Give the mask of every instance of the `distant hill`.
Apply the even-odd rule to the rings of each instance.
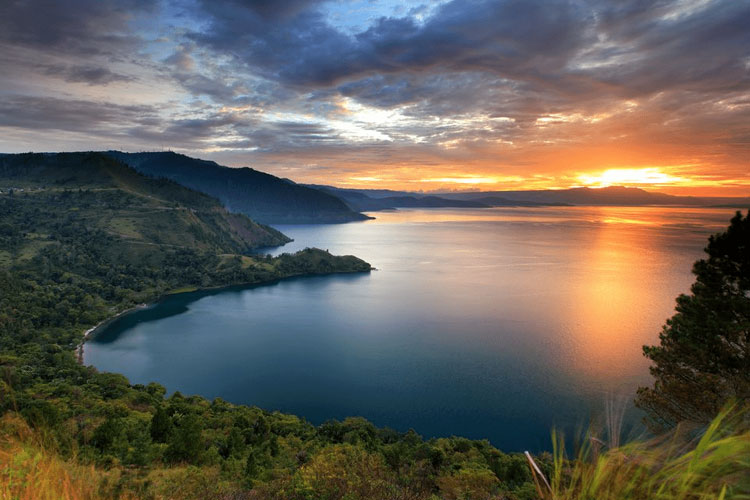
[[[413,196],[428,196],[422,192],[401,191],[385,189],[349,188],[343,188],[327,185],[309,184],[305,184],[306,186],[317,189],[330,191],[335,193],[338,195],[342,194],[347,196],[352,195],[361,195],[368,198],[379,199],[392,197]]]
[[[324,190],[342,198],[353,207],[365,207],[357,210],[376,210],[386,208],[443,206],[448,207],[472,206],[476,207],[489,206],[495,207],[508,206],[569,206],[573,205],[628,206],[653,205],[750,207],[750,197],[709,197],[679,196],[649,191],[643,189],[619,186],[600,188],[591,188],[585,187],[557,190],[493,191],[485,191],[429,193],[373,189],[355,189],[316,185],[309,186]],[[461,202],[473,202],[478,205],[462,205]]]
[[[217,198],[232,212],[242,213],[257,221],[267,224],[302,223],[337,223],[369,219],[370,218],[353,210],[336,196],[249,168],[233,168],[221,166],[214,162],[194,158],[171,152],[124,153],[117,151],[107,151],[107,155],[122,161],[140,172],[153,177],[164,177]]]
[[[534,201],[519,199],[515,199],[499,196],[483,196],[473,200],[487,205],[493,207],[522,207],[545,206],[571,206],[571,203],[555,202]]]
[[[597,205],[622,205],[627,206],[650,205],[672,205],[705,206],[724,205],[741,207],[750,205],[750,198],[712,197],[677,196],[635,188],[618,186],[613,186],[602,188],[591,188],[585,187],[560,190],[506,191],[454,193],[441,193],[437,196],[450,199],[486,202],[488,197],[500,197],[506,200],[544,204]]]
[[[99,153],[58,153],[5,155],[0,158],[0,194],[22,200],[43,210],[57,209],[56,216],[83,221],[89,229],[98,229],[123,239],[131,251],[154,245],[210,251],[220,253],[245,253],[255,248],[281,245],[291,240],[275,229],[255,222],[243,215],[228,213],[216,199],[185,187],[166,179],[155,179],[141,174],[110,156]],[[26,241],[26,252],[33,256],[36,247],[44,246],[47,242],[40,238]]]
[[[468,208],[486,208],[489,206],[478,201],[464,200],[451,200],[434,196],[425,196],[421,197],[409,196],[395,196],[372,200],[387,206],[409,208],[438,208],[445,207]]]
[[[359,211],[372,211],[402,208],[487,208],[495,206],[531,206],[564,205],[564,203],[549,203],[524,200],[513,200],[497,196],[490,196],[486,193],[480,193],[485,196],[474,198],[463,198],[459,197],[387,190],[357,189],[349,189],[320,185],[307,185],[332,194],[344,200],[353,209]]]
[[[407,193],[383,191],[377,191],[382,196],[371,196],[370,191],[337,188],[329,186],[314,185],[309,186],[342,199],[351,209],[359,212],[364,211],[375,211],[402,208],[428,208],[455,207],[478,208],[486,208],[490,206],[479,201],[465,200],[451,200],[434,196],[423,196]],[[383,193],[394,194],[382,197]]]

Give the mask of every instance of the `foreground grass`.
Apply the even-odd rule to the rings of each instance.
[[[324,498],[328,499],[411,498],[374,474],[373,470],[386,471],[379,462],[363,462],[363,453],[350,456],[356,449],[350,446],[331,448],[337,459],[330,461],[325,452],[301,469],[295,484],[276,489],[273,482],[255,490],[239,489],[229,483],[223,484],[218,468],[179,466],[135,470],[120,466],[105,468],[79,464],[75,459],[65,460],[45,446],[44,435],[32,430],[18,415],[9,414],[0,419],[0,499],[79,500],[111,498],[131,499],[136,498],[233,498]],[[729,500],[750,499],[750,430],[746,416],[726,410],[702,431],[680,429],[668,435],[648,441],[636,441],[602,452],[602,442],[592,438],[573,460],[565,457],[560,438],[555,440],[554,462],[548,471],[549,479],[537,474],[538,496],[539,500]],[[458,495],[448,494],[442,489],[429,497],[434,500],[446,498],[505,500],[507,496],[475,496],[468,488]]]
[[[729,409],[717,416],[709,426],[701,430],[679,428],[670,434],[648,441],[636,441],[602,452],[606,445],[591,436],[575,458],[570,460],[565,457],[562,438],[555,439],[554,467],[549,482],[542,475],[536,474],[536,481],[540,497],[545,500],[668,500],[750,499],[750,431],[747,413]]]
[[[119,466],[106,468],[80,464],[75,457],[65,461],[52,449],[43,433],[31,429],[22,417],[7,413],[0,421],[0,500],[97,500],[118,499],[122,500],[149,499],[230,499],[247,498],[248,492],[241,492],[220,479],[218,468],[185,466],[139,469]]]
[[[106,484],[117,475],[117,471],[104,472],[91,466],[84,466],[60,459],[57,455],[46,450],[43,437],[30,429],[24,420],[17,416],[6,415],[2,420],[2,433],[0,437],[0,499],[37,500],[91,500],[104,498],[101,486]],[[135,498],[123,494],[120,498]]]

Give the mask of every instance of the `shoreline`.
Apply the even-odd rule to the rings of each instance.
[[[96,332],[98,330],[107,326],[119,318],[129,313],[148,308],[156,302],[151,303],[142,303],[119,312],[103,320],[94,326],[84,331],[81,341],[76,347],[74,351],[78,363],[82,365],[84,364],[84,345]]]
[[[208,287],[188,287],[175,289],[175,291],[163,293],[148,303],[142,303],[119,312],[103,320],[94,326],[84,331],[81,340],[74,350],[74,354],[79,365],[84,365],[84,345],[97,331],[107,327],[116,320],[128,314],[149,308],[156,305],[167,297],[190,293],[219,291],[235,287],[246,288],[271,285],[287,279],[314,276],[327,276],[341,274],[350,274],[369,273],[377,269],[371,266],[370,270],[364,271],[342,271],[327,273],[305,273],[295,274],[266,281],[240,283],[223,285]]]

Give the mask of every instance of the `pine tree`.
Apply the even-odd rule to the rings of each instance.
[[[647,422],[654,431],[671,427],[682,421],[708,423],[729,400],[736,400],[746,405],[750,399],[750,213],[745,217],[738,211],[726,231],[710,237],[705,251],[709,257],[695,262],[692,270],[697,279],[692,286],[690,295],[680,295],[677,299],[676,314],[666,322],[661,333],[659,346],[644,346],[644,355],[654,362],[650,370],[655,379],[654,387],[640,387],[635,404],[647,412]]]
[[[150,434],[153,441],[161,443],[167,442],[168,439],[173,427],[172,421],[166,409],[161,406],[158,406],[152,418],[150,426]]]

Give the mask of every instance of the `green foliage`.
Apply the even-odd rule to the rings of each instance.
[[[233,426],[230,431],[223,449],[223,454],[224,458],[234,457],[243,455],[246,447],[245,439],[240,429]]]
[[[171,435],[173,427],[172,421],[164,406],[158,406],[151,420],[150,427],[150,436],[154,443],[166,443]]]
[[[181,462],[200,463],[202,454],[206,450],[202,439],[202,420],[196,415],[191,413],[186,415],[176,415],[175,421],[175,429],[169,434],[168,443],[168,447],[165,454],[166,459],[173,462]]]
[[[656,429],[671,427],[684,420],[708,424],[729,400],[736,399],[743,403],[750,401],[750,213],[744,217],[738,212],[726,231],[711,237],[705,251],[708,257],[695,263],[693,270],[696,280],[691,289],[691,294],[678,296],[675,316],[667,321],[660,336],[660,346],[644,346],[644,354],[653,361],[651,372],[655,379],[654,387],[639,389],[636,404],[648,412],[650,425]]]

